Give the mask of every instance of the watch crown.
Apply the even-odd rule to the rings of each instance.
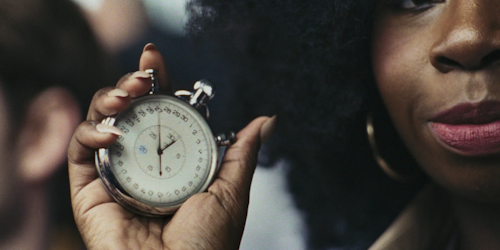
[[[206,114],[206,118],[209,119],[209,111],[207,105],[206,106],[207,101],[213,98],[215,94],[215,85],[208,80],[204,79],[196,82],[193,87],[195,92],[191,92],[186,90],[179,90],[175,92],[175,96],[182,98],[195,108],[198,109],[205,106]]]
[[[194,85],[194,92],[190,100],[190,104],[197,108],[202,107],[200,106],[205,106],[207,101],[213,98],[215,94],[215,85],[209,81],[205,79],[197,81]]]
[[[217,135],[215,138],[217,146],[230,146],[230,145],[235,143],[236,141],[236,135],[233,131],[230,132],[226,134],[222,133]]]
[[[204,79],[197,81],[194,85],[194,90],[196,91],[200,89],[211,99],[214,97],[215,93],[215,85],[208,80]]]

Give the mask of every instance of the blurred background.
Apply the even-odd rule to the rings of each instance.
[[[237,69],[231,68],[229,63],[224,62],[224,58],[217,54],[217,47],[209,44],[194,44],[185,35],[184,26],[188,18],[185,12],[186,0],[145,0],[141,2],[134,0],[73,0],[85,9],[90,22],[104,48],[117,57],[117,64],[122,74],[134,71],[137,67],[137,59],[141,53],[141,49],[147,42],[153,42],[163,54],[166,60],[174,89],[185,88],[191,88],[191,84],[202,78],[210,78],[218,87],[216,96],[210,104],[211,112],[211,122],[216,133],[223,131],[239,129],[239,114],[235,112],[234,105],[244,105],[236,100],[233,92],[234,86],[239,83],[234,81]],[[281,163],[271,167],[257,167],[252,186],[250,208],[241,249],[305,249],[304,233],[304,226],[298,211],[294,206],[291,196],[288,192],[286,184],[287,164]]]
[[[217,95],[209,104],[211,112],[210,122],[215,133],[240,130],[242,126],[242,114],[238,113],[238,106],[244,105],[235,94],[238,70],[228,63],[215,45],[205,41],[192,41],[185,35],[184,26],[188,18],[185,11],[186,0],[3,0],[0,4],[0,66],[0,82],[7,99],[7,110],[22,129],[14,131],[22,136],[13,136],[22,143],[23,129],[31,124],[39,124],[28,119],[32,104],[56,87],[69,90],[62,95],[78,101],[75,105],[80,110],[72,110],[74,117],[65,117],[60,123],[72,128],[83,120],[92,95],[100,88],[114,84],[123,75],[137,70],[139,57],[145,44],[153,42],[166,60],[173,89],[192,89],[193,83],[200,79],[209,79],[217,85]],[[26,174],[14,166],[2,165],[0,183],[0,249],[85,249],[73,221],[69,197],[69,188],[64,150],[60,150],[52,167],[38,168],[39,176],[31,177],[32,169]],[[249,213],[241,249],[305,249],[305,238],[304,225],[299,213],[295,208],[285,182],[287,171],[286,164],[280,163],[272,167],[258,167],[253,180]],[[51,139],[67,146],[71,132],[66,137],[59,134]],[[72,106],[64,101],[53,105],[64,107]],[[14,108],[25,103],[26,107],[19,110]],[[34,153],[48,148],[46,144]],[[48,103],[42,98],[42,103]]]
[[[194,43],[185,36],[184,25],[188,19],[185,10],[187,0],[73,0],[85,10],[90,23],[103,47],[117,58],[117,64],[121,74],[136,70],[137,62],[143,46],[149,42],[153,42],[164,55],[174,89],[186,88],[190,89],[196,80],[204,78],[211,79],[218,86],[216,97],[210,102],[211,114],[211,123],[216,133],[224,131],[241,129],[240,115],[234,105],[245,105],[239,102],[233,92],[234,86],[239,83],[235,79],[238,70],[231,67],[218,52],[217,47],[206,43]],[[287,167],[283,162],[271,167],[257,167],[252,186],[250,208],[244,235],[240,249],[305,249],[305,232],[304,225],[300,216],[287,189],[286,182]]]

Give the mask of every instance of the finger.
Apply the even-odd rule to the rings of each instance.
[[[251,122],[250,124],[237,134],[237,139],[236,143],[229,147],[222,161],[221,167],[219,171],[218,176],[213,185],[209,188],[209,192],[213,192],[218,193],[228,191],[238,197],[235,199],[240,199],[247,200],[253,174],[256,166],[258,153],[263,139],[268,137],[274,126],[275,118],[261,117]]]
[[[146,69],[156,69],[158,73],[159,84],[162,91],[170,91],[168,80],[168,75],[165,62],[161,54],[151,42],[145,46],[139,65],[140,71],[128,74],[122,77],[118,82],[116,88],[123,90],[127,93],[119,92],[117,89],[107,88],[102,89],[95,94],[90,106],[89,111],[87,116],[87,120],[95,120],[99,121],[109,116],[117,114],[126,108],[130,103],[132,99],[147,94],[151,89],[151,75],[145,72]]]
[[[150,91],[151,87],[151,81],[150,74],[142,71],[138,71],[127,75],[126,75],[119,80],[116,88],[110,87],[104,88],[96,92],[91,103],[87,117],[87,120],[95,120],[100,121],[106,117],[114,115],[122,111],[129,106],[133,98],[144,95]]]
[[[87,116],[87,120],[98,121],[100,122],[102,120],[106,117],[114,115],[126,108],[130,104],[132,99],[126,91],[119,89],[111,87],[107,87],[97,91],[92,100],[89,109]]]
[[[151,74],[144,71],[135,71],[137,72],[127,74],[120,79],[117,84],[116,87],[124,90],[133,98],[139,97],[145,95],[151,91],[152,83]]]
[[[97,173],[94,160],[95,160],[95,150],[99,148],[103,148],[112,144],[122,133],[118,128],[90,121],[87,121],[80,124],[75,131],[69,145],[68,152],[68,163],[70,179],[70,186],[72,194],[72,197],[84,187],[97,178]]]
[[[128,106],[131,102],[131,98],[127,92],[123,90],[111,87],[107,87],[97,91],[92,100],[89,109],[87,116],[87,120],[100,121],[106,117],[111,116],[116,114]]]
[[[144,71],[148,69],[154,69],[158,71],[158,78],[161,91],[171,92],[171,88],[168,79],[168,73],[167,69],[166,64],[163,57],[154,44],[150,43],[145,46],[139,62],[139,70]]]

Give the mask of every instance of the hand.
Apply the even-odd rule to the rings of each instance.
[[[68,150],[70,183],[72,204],[75,220],[84,241],[88,249],[218,249],[238,249],[246,218],[251,180],[255,168],[258,151],[262,141],[266,139],[272,129],[275,120],[265,117],[257,118],[237,134],[237,142],[228,148],[217,177],[207,191],[193,196],[187,200],[173,216],[158,218],[150,218],[131,213],[113,200],[106,191],[97,173],[94,161],[95,150],[112,144],[121,132],[117,128],[99,124],[104,117],[115,114],[125,109],[131,102],[133,98],[146,94],[151,86],[149,76],[142,71],[122,77],[115,88],[105,88],[98,91],[92,101],[86,121],[79,125],[74,134]],[[141,57],[139,67],[141,71],[151,68],[158,69],[161,88],[168,90],[167,72],[162,56],[153,45],[147,45]]]

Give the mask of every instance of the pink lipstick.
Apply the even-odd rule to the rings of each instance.
[[[458,105],[448,110],[442,112],[433,117],[429,122],[429,126],[433,134],[443,146],[450,149],[455,152],[467,156],[476,156],[500,153],[500,102],[492,101],[472,104],[474,103],[467,103]]]

